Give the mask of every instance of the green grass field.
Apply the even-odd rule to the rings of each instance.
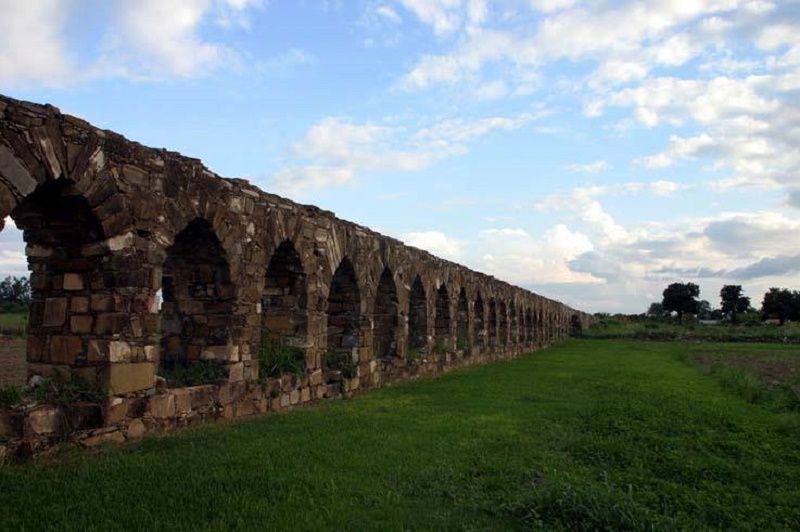
[[[588,339],[627,339],[669,341],[754,342],[787,343],[800,343],[800,323],[787,323],[782,326],[775,324],[759,322],[735,325],[727,323],[709,325],[696,323],[688,316],[683,324],[656,319],[644,319],[640,321],[632,321],[612,319],[599,320],[581,335]]]
[[[218,424],[95,454],[70,454],[68,464],[0,467],[0,528],[10,530],[256,530],[611,530],[800,529],[800,413],[791,405],[744,396],[706,363],[709,352],[730,360],[766,349],[779,358],[797,360],[797,347],[742,344],[730,345],[579,340],[517,360],[461,371],[433,380],[407,383],[344,401],[321,404],[310,409],[233,424]]]
[[[9,333],[16,335],[20,333],[26,328],[28,319],[27,313],[0,313],[0,334]]]

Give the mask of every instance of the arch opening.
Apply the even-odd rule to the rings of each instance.
[[[358,362],[358,348],[360,344],[360,295],[355,270],[349,259],[344,258],[334,273],[327,302],[327,351],[325,357],[325,364],[328,369],[341,371],[343,376],[348,377],[355,376],[355,369]]]
[[[209,222],[200,218],[194,220],[176,236],[173,245],[168,248],[162,276],[161,343],[161,352],[158,366],[160,374],[176,385],[189,385],[214,382],[225,376],[223,367],[229,358],[235,292],[230,276],[230,271],[226,253]],[[202,371],[188,371],[191,367],[202,368]]]
[[[535,325],[534,318],[532,310],[529,307],[526,312],[526,340],[527,344],[533,346],[535,339]]]
[[[509,302],[509,308],[510,338],[510,345],[516,346],[519,342],[518,316],[516,307],[513,302]]]
[[[382,272],[376,293],[374,306],[373,351],[374,358],[392,358],[397,356],[398,302],[396,286],[391,270],[387,267]]]
[[[450,311],[450,304],[447,286],[443,283],[437,291],[435,310],[434,351],[441,354],[450,350],[450,326],[451,322]]]
[[[466,292],[464,288],[462,288],[459,295],[457,307],[457,315],[456,348],[459,350],[469,354],[469,326],[468,303]]]
[[[27,245],[26,252],[30,276],[28,280],[29,292],[26,360],[15,360],[23,384],[26,377],[28,362],[69,366],[97,366],[106,363],[104,359],[88,357],[88,345],[92,340],[117,331],[113,320],[92,316],[91,307],[93,293],[97,302],[110,300],[108,295],[115,284],[114,279],[106,275],[109,263],[101,259],[109,254],[107,247],[95,244],[106,239],[103,227],[87,200],[68,179],[44,182],[16,205],[10,214]]]
[[[307,276],[300,257],[291,241],[286,240],[277,248],[270,261],[265,275],[262,299],[262,319],[259,373],[265,377],[276,377],[284,373],[304,374],[306,367],[307,329],[308,322],[307,307]]]
[[[489,342],[489,346],[493,348],[493,347],[497,346],[498,338],[497,340],[498,330],[497,305],[493,297],[489,302],[489,319],[488,328]]]
[[[479,348],[479,349],[485,346],[486,334],[484,319],[484,305],[483,300],[480,294],[478,294],[474,304],[473,342],[473,346]]]
[[[428,325],[427,320],[427,302],[425,290],[419,275],[414,280],[412,287],[409,305],[409,356],[413,358],[426,348],[428,335],[427,330]]]
[[[507,345],[508,341],[508,314],[507,307],[505,302],[501,301],[499,305],[498,314],[499,312],[498,320],[499,324],[498,331],[498,341],[499,345]]]

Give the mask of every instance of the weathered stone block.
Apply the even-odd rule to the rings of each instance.
[[[81,275],[76,273],[65,273],[63,279],[63,289],[69,291],[84,290],[84,284],[83,279]]]
[[[142,438],[146,432],[146,428],[142,420],[138,419],[134,419],[129,422],[125,432],[125,436],[130,440],[134,440]]]
[[[66,318],[66,313],[68,302],[68,298],[46,298],[45,303],[42,324],[45,327],[56,327],[64,325]]]
[[[310,401],[311,399],[311,388],[307,387],[305,387],[300,390],[300,402],[302,403],[306,403]]]
[[[111,341],[109,344],[109,362],[126,362],[130,361],[132,352],[130,344],[128,342],[120,341]]]
[[[87,297],[72,297],[70,301],[70,308],[71,312],[76,313],[88,313],[90,309],[89,298]]]
[[[93,320],[92,316],[88,315],[74,315],[70,317],[70,332],[76,334],[86,334],[92,332]]]
[[[89,362],[107,361],[109,357],[109,341],[105,340],[89,340],[87,356]]]
[[[121,430],[115,430],[113,431],[99,434],[82,439],[81,444],[87,447],[94,447],[103,444],[120,444],[124,442],[125,438]]]
[[[177,414],[186,413],[191,411],[192,399],[192,395],[190,390],[182,389],[176,389],[171,391],[175,398],[175,410]]]
[[[214,399],[213,386],[199,386],[191,388],[191,393],[192,401],[191,406],[192,410],[202,410],[214,405]]]
[[[175,405],[175,399],[174,395],[168,392],[169,393],[153,396],[150,400],[149,411],[152,416],[157,419],[174,417],[176,412]]]
[[[108,368],[109,374],[109,387],[112,394],[122,394],[149,389],[154,386],[155,377],[154,364],[150,362],[144,362],[142,363],[119,363],[109,364]]]
[[[234,383],[232,382],[244,381],[244,363],[241,362],[237,363],[228,365],[229,371],[229,382]]]
[[[49,347],[48,338],[46,337],[29,336],[27,339],[27,360],[30,362],[40,362],[49,357]]]
[[[112,295],[102,294],[92,294],[90,300],[90,306],[92,311],[97,312],[110,312],[114,310],[114,304],[115,300]]]
[[[63,418],[61,413],[58,408],[49,405],[35,409],[28,414],[26,421],[26,432],[29,431],[34,434],[40,435],[58,433],[63,425]]]
[[[80,337],[72,336],[59,336],[50,337],[50,353],[49,362],[56,364],[74,365],[77,357],[82,351],[82,342]]]
[[[300,401],[300,394],[299,390],[295,389],[290,392],[290,403],[291,405],[295,405],[299,403]]]
[[[106,411],[106,425],[114,425],[124,420],[128,414],[128,401],[123,398],[111,398]]]

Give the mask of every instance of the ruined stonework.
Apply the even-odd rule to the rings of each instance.
[[[107,395],[107,402],[81,416],[41,406],[14,414],[15,420],[0,421],[6,439],[25,436],[28,441],[57,432],[65,415],[79,418],[67,424],[75,437],[89,443],[137,438],[145,433],[209,419],[242,417],[378,387],[386,382],[514,356],[550,345],[568,336],[572,328],[589,325],[590,317],[549,299],[441,259],[316,208],[261,191],[244,180],[220,178],[196,160],[171,152],[146,147],[62,113],[56,108],[0,97],[0,221],[9,214],[24,232],[33,292],[27,349],[29,375],[49,375],[54,368],[98,385]],[[198,364],[212,365],[218,372],[212,384],[178,388],[156,375]],[[267,348],[300,355],[300,369],[281,375],[259,375],[259,352]]]

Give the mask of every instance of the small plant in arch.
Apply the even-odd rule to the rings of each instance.
[[[357,367],[353,361],[351,353],[347,351],[332,350],[327,352],[326,357],[326,365],[329,369],[341,371],[342,377],[348,379],[354,378],[357,374]]]
[[[296,346],[286,345],[285,340],[280,338],[272,338],[267,331],[263,336],[259,351],[259,377],[262,382],[269,378],[278,377],[285,374],[291,374],[300,375],[306,373],[306,358],[305,349]]]

